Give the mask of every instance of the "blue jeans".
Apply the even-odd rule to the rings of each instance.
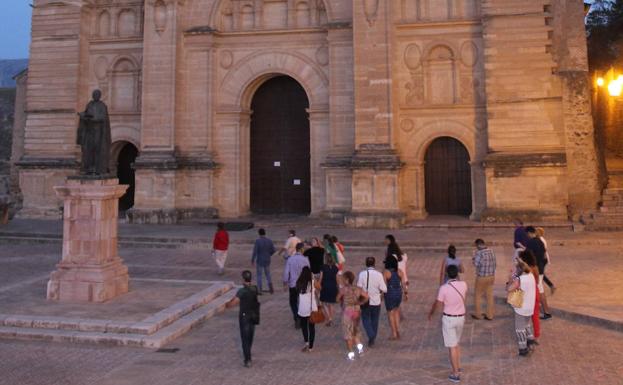
[[[374,343],[377,336],[379,321],[381,306],[379,305],[375,306],[370,305],[366,306],[361,306],[361,317],[362,323],[368,337],[370,343]]]
[[[256,264],[256,277],[258,289],[261,293],[262,289],[262,276],[264,272],[266,279],[266,280],[269,286],[273,283],[272,282],[270,270],[270,265],[264,266],[259,265],[261,264]]]
[[[240,316],[239,319],[240,333],[242,345],[244,360],[246,362],[251,361],[251,348],[253,343],[255,327],[255,324],[252,323],[251,320],[243,316]]]

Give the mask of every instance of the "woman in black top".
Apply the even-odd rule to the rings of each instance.
[[[332,256],[327,253],[326,256],[326,263],[322,266],[320,276],[321,287],[320,294],[320,301],[323,303],[323,307],[327,321],[325,326],[331,326],[334,313],[333,305],[335,304],[339,289],[337,281],[338,269]]]
[[[310,268],[312,272],[316,277],[320,274],[323,263],[325,252],[324,248],[321,247],[320,241],[316,238],[312,238],[311,243],[311,247],[303,253],[309,260],[310,264]]]

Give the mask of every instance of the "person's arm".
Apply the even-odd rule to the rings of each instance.
[[[255,242],[252,254],[252,262],[251,260],[252,266],[254,266],[257,260],[258,254],[258,242],[256,239],[256,242]]]
[[[435,301],[432,305],[428,315],[428,320],[430,321],[437,310],[438,307],[443,305],[443,303],[438,300],[435,300]]]
[[[364,304],[369,300],[369,296],[367,292],[364,290],[360,288],[358,288],[358,292],[359,304]]]
[[[270,255],[272,256],[277,251],[273,242],[271,240],[270,242]]]
[[[289,282],[291,259],[286,260],[285,268],[284,269],[283,278],[284,289],[288,287],[288,282]]]
[[[507,291],[510,292],[520,288],[520,279],[518,278],[514,278],[507,287]]]
[[[341,303],[343,298],[343,290],[341,287],[338,292],[338,294],[336,298],[336,302]]]
[[[225,305],[226,308],[230,308],[236,306],[240,303],[240,299],[238,297],[234,297],[228,301]]]
[[[398,274],[401,284],[404,296],[405,303],[407,300],[408,302],[408,284],[406,281],[404,273],[402,270],[398,269]]]
[[[379,291],[382,293],[387,293],[387,286],[385,278],[383,273],[383,279],[380,281],[379,286]]]
[[[442,262],[441,267],[439,279],[439,283],[440,285],[444,283],[444,281],[443,283],[445,277],[446,263],[445,258]]]

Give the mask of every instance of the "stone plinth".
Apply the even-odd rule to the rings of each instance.
[[[128,292],[129,282],[128,270],[117,254],[118,200],[126,191],[128,185],[119,185],[118,180],[113,178],[104,179],[69,178],[66,185],[54,187],[57,195],[64,200],[64,219],[62,259],[48,281],[47,298],[51,300],[89,302],[104,302]]]

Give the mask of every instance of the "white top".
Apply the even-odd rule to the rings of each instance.
[[[309,317],[312,311],[318,311],[318,306],[317,301],[314,294],[316,290],[311,288],[313,288],[313,282],[312,287],[307,289],[305,294],[299,294],[298,315],[302,317]]]
[[[402,260],[398,262],[398,269],[402,271],[404,276],[404,280],[406,282],[404,283],[409,282],[407,272],[407,267],[408,257],[406,253],[402,255]]]
[[[532,316],[534,312],[535,303],[536,297],[536,283],[534,277],[532,273],[524,273],[519,277],[520,283],[520,289],[524,292],[523,301],[523,306],[520,308],[514,308],[515,312],[520,315],[525,316]]]
[[[379,306],[381,303],[381,293],[387,293],[387,287],[384,279],[382,273],[376,270],[372,267],[369,268],[359,273],[357,282],[357,286],[361,288],[365,291],[367,286],[367,292],[369,296],[369,304],[373,306]]]
[[[295,254],[296,252],[296,245],[302,241],[299,238],[295,236],[290,236],[286,241],[284,247],[287,251],[287,256],[289,257]]]

